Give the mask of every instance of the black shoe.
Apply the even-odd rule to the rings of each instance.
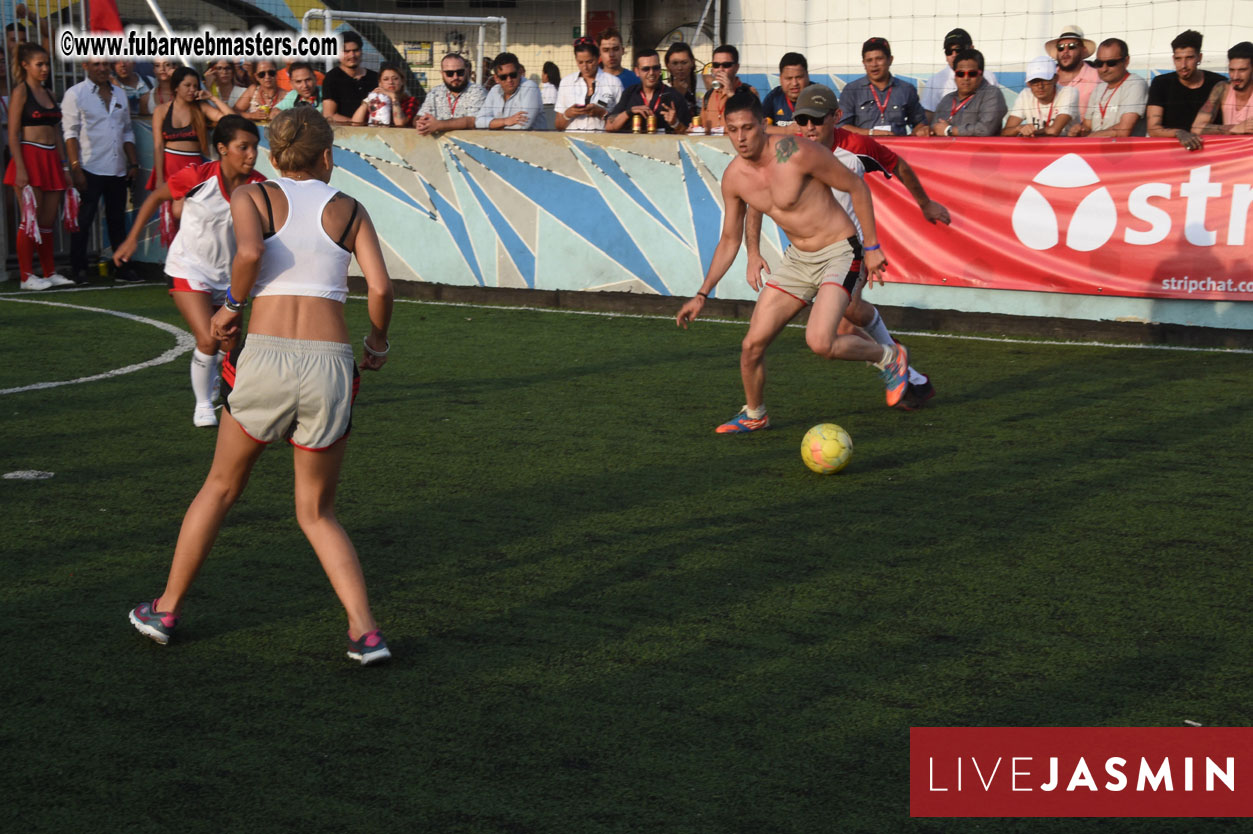
[[[91,284],[92,274],[86,269],[76,269],[78,270],[73,270],[70,277],[74,280],[77,285],[86,285]]]
[[[143,282],[143,278],[139,276],[137,272],[131,268],[124,267],[116,270],[114,277],[117,282],[130,284]]]
[[[910,383],[903,397],[896,407],[908,411],[920,410],[928,400],[935,396],[935,389],[928,377],[923,383],[919,384]]]

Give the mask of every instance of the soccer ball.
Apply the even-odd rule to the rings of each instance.
[[[824,423],[812,427],[805,435],[801,445],[801,457],[807,467],[817,473],[827,475],[841,471],[851,459],[853,451],[853,444],[850,436],[841,426],[831,423]]]

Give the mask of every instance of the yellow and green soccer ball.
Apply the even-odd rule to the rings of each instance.
[[[813,471],[825,475],[833,474],[842,470],[850,462],[853,451],[853,444],[850,436],[841,426],[831,423],[824,423],[812,427],[805,435],[801,445],[801,456],[806,466]]]

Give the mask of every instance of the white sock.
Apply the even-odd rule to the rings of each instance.
[[[894,345],[893,338],[880,317],[879,312],[875,309],[874,317],[871,322],[864,326],[864,330],[878,343],[889,347]]]
[[[928,380],[928,377],[914,369],[912,365],[908,368],[909,374],[909,383],[915,385],[920,385],[924,383]]]
[[[873,363],[875,368],[884,369],[895,357],[895,350],[894,346],[886,346],[885,344],[882,358],[879,362]]]
[[[767,412],[764,402],[762,405],[755,409],[746,406],[746,414],[751,419],[760,419],[764,417]]]
[[[193,350],[190,372],[193,391],[198,405],[211,405],[213,378],[216,372],[216,355],[202,353],[198,348]]]

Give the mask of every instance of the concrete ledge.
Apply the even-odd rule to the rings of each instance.
[[[1152,323],[1095,321],[899,307],[878,306],[885,321],[892,330],[970,333],[1063,340],[1104,341],[1121,343],[1253,349],[1253,331]],[[427,282],[393,281],[397,297],[436,301],[494,306],[536,307],[647,315],[674,316],[683,300],[678,298],[640,293],[567,291],[447,285]],[[710,298],[704,315],[717,318],[749,320],[755,302]],[[348,280],[353,293],[366,291],[365,279],[353,275]],[[796,320],[805,321],[804,311]]]

